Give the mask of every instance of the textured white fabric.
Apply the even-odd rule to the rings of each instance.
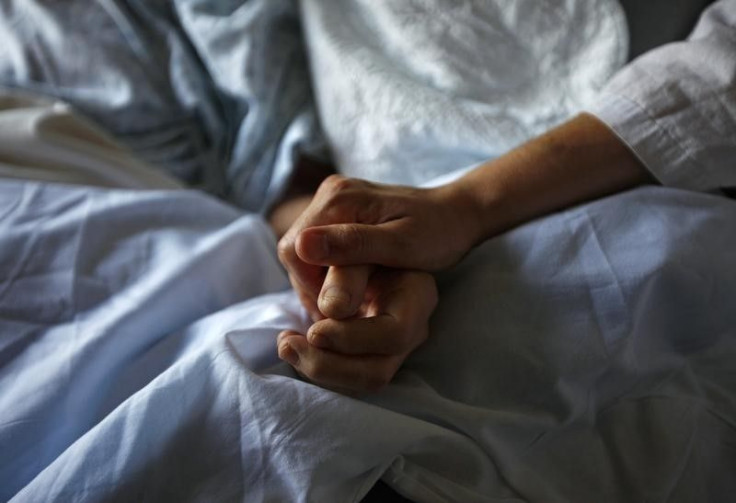
[[[736,0],[720,0],[707,10],[687,41],[666,45],[639,58],[620,72],[604,90],[600,99],[589,109],[612,128],[631,148],[660,182],[666,185],[693,190],[710,191],[736,187]]]
[[[0,94],[0,177],[61,183],[82,184],[92,186],[138,189],[169,189],[184,188],[179,182],[163,173],[157,172],[115,141],[98,127],[76,114],[69,106],[61,101],[4,89]]]
[[[628,40],[624,16],[616,0],[559,0],[540,2],[533,0],[477,0],[458,2],[447,0],[349,0],[345,1],[301,0],[314,83],[321,119],[341,171],[348,175],[379,181],[418,185],[444,173],[503,154],[511,148],[563,121],[591,100],[595,94],[627,60]]]
[[[1,0],[0,5],[0,84],[61,99],[101,126],[147,163],[188,185],[225,198],[239,206],[252,211],[264,211],[282,194],[299,153],[320,154],[323,148],[310,88],[297,0],[66,0],[62,2],[43,0]]]

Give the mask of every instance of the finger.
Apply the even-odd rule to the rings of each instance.
[[[303,262],[297,255],[293,245],[293,240],[285,238],[278,243],[278,255],[280,260],[286,269],[292,286],[299,292],[301,298],[311,299],[310,303],[316,309],[318,298],[326,272],[324,267],[317,266]]]
[[[334,199],[341,192],[352,187],[357,184],[361,186],[367,183],[357,180],[350,180],[338,175],[333,175],[324,180],[317,192],[311,199],[310,203],[301,213],[291,227],[278,242],[278,256],[285,268],[303,284],[305,289],[316,299],[321,286],[321,277],[319,282],[315,281],[314,265],[304,263],[298,256],[295,249],[296,239],[300,230],[313,226],[350,222],[356,218],[356,208],[362,208],[366,206],[360,197],[353,197],[336,205]]]
[[[314,322],[324,319],[325,317],[319,309],[316,300],[308,295],[296,278],[289,274],[289,280],[298,296],[301,304],[307,312],[311,320]]]
[[[307,339],[310,344],[318,348],[348,355],[401,355],[410,351],[413,345],[410,334],[403,330],[399,322],[392,315],[384,314],[378,316],[345,320],[324,319],[311,326],[307,334]]]
[[[422,343],[428,335],[427,322],[437,303],[437,293],[435,283],[431,275],[419,272],[395,271],[379,271],[371,279],[369,287],[377,293],[370,306],[371,317],[342,320],[326,319],[314,324],[307,333],[308,342],[319,348],[345,354],[358,355],[364,354],[407,355]]]
[[[318,306],[321,313],[328,318],[343,319],[355,315],[360,307],[364,297],[367,284],[373,270],[373,266],[346,266],[342,267],[330,267],[324,280],[318,302]]]
[[[337,224],[303,229],[296,237],[295,250],[299,258],[306,263],[316,265],[345,265],[376,264],[391,267],[409,268],[422,257],[411,251],[404,227],[396,221],[377,225],[357,224]]]
[[[373,302],[375,314],[388,314],[403,325],[412,325],[414,321],[425,323],[437,305],[438,299],[438,294],[435,281],[431,274],[419,271],[404,271],[386,270],[381,274],[377,274],[372,277],[368,289],[377,292]]]
[[[294,332],[283,332],[279,337],[278,348],[280,357],[289,363],[301,374],[318,385],[332,389],[341,389],[356,392],[376,392],[382,389],[390,382],[400,365],[402,359],[391,356],[355,356],[343,355],[318,348],[309,344],[304,336]]]
[[[297,370],[300,363],[300,354],[296,348],[300,346],[302,338],[306,344],[306,337],[297,332],[290,330],[286,330],[278,334],[277,339],[277,352],[280,359],[288,363]]]

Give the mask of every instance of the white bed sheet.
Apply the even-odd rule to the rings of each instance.
[[[109,190],[2,180],[0,202],[0,498],[15,501],[223,501],[358,501],[380,476],[400,493],[418,501],[660,501],[721,501],[734,490],[736,315],[732,300],[736,291],[736,203],[726,199],[661,188],[641,189],[534,222],[480,247],[456,268],[440,276],[441,302],[432,322],[430,341],[415,353],[386,392],[357,401],[302,382],[276,356],[275,337],[282,328],[304,329],[307,324],[274,255],[275,241],[261,219],[240,213],[197,192]]]

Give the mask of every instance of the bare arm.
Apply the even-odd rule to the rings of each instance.
[[[307,208],[279,244],[279,251],[296,291],[316,322],[306,335],[287,331],[279,337],[279,355],[310,380],[327,387],[351,393],[376,390],[388,383],[407,356],[427,337],[428,320],[437,298],[431,275],[405,270],[435,270],[453,264],[478,242],[535,217],[580,202],[650,181],[649,175],[625,146],[602,124],[586,114],[477,169],[452,184],[433,189],[385,186],[334,176],[324,182]],[[379,264],[405,269],[371,294],[371,286],[390,270],[373,268],[370,264]],[[371,298],[392,299],[387,305],[405,306],[397,311],[364,310]],[[298,199],[288,203],[298,210],[307,200]]]
[[[428,270],[439,270],[454,264],[473,246],[506,230],[535,218],[566,207],[654,181],[644,166],[615,134],[593,116],[583,114],[499,158],[484,164],[453,183],[438,188],[426,189],[381,185],[333,176],[323,183],[309,206],[280,242],[279,249],[282,260],[305,295],[316,300],[322,285],[317,279],[316,266],[376,264],[392,267]]]
[[[625,190],[641,184],[654,183],[654,179],[639,160],[609,128],[593,116],[583,114],[512,151],[499,159],[490,162],[471,172],[456,182],[451,190],[466,194],[477,215],[474,220],[481,225],[472,231],[476,243],[534,218],[580,203]]]

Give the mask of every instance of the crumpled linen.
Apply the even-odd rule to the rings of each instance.
[[[185,187],[175,179],[145,163],[99,127],[84,118],[66,103],[52,98],[30,94],[24,91],[1,88],[0,93],[0,177],[23,180],[114,188],[141,189],[176,189]]]
[[[63,99],[108,130],[144,160],[189,184],[207,190],[251,211],[266,211],[282,194],[292,172],[297,151],[325,158],[327,151],[315,109],[307,57],[334,161],[343,173],[373,180],[417,185],[458,168],[492,158],[560,122],[581,108],[627,59],[628,41],[625,18],[616,0],[538,2],[465,2],[457,4],[444,0],[315,2],[310,0],[225,0],[108,0],[67,2],[63,5],[37,0],[7,0],[0,9],[0,83]],[[306,24],[306,41],[302,35],[301,23]]]
[[[0,3],[0,84],[63,100],[100,125],[145,161],[183,182],[223,197],[250,211],[265,211],[280,195],[290,175],[297,151],[323,156],[324,147],[313,104],[296,0],[78,0],[59,2],[40,0],[5,0]]]
[[[304,330],[309,323],[276,259],[274,239],[264,222],[195,191],[126,191],[0,180],[0,499],[15,501],[359,501],[379,477],[400,493],[416,501],[537,501],[541,502],[728,501],[736,491],[734,486],[736,314],[732,306],[736,285],[736,206],[732,200],[651,186],[537,220],[480,246],[455,268],[438,277],[442,301],[431,321],[431,336],[383,393],[357,400],[326,391],[301,381],[276,355],[275,336],[282,328]]]
[[[413,501],[455,501],[626,502],[647,499],[675,501],[727,501],[734,492],[732,444],[736,441],[735,316],[731,301],[736,293],[736,203],[727,199],[655,187],[632,191],[533,222],[480,246],[459,265],[438,278],[442,301],[431,322],[429,341],[416,351],[386,391],[357,401],[302,382],[276,355],[275,335],[284,328],[304,330],[309,323],[276,259],[274,239],[263,222],[192,191],[122,191],[0,180],[0,278],[0,498],[15,501],[213,501],[359,501],[379,477]]]
[[[502,155],[510,149],[564,121],[594,99],[596,93],[627,60],[628,32],[623,11],[616,0],[557,0],[549,2],[484,0],[457,2],[450,0],[359,0],[337,1],[303,0],[301,4],[319,113],[336,162],[343,174],[380,182],[418,185],[456,169]]]

